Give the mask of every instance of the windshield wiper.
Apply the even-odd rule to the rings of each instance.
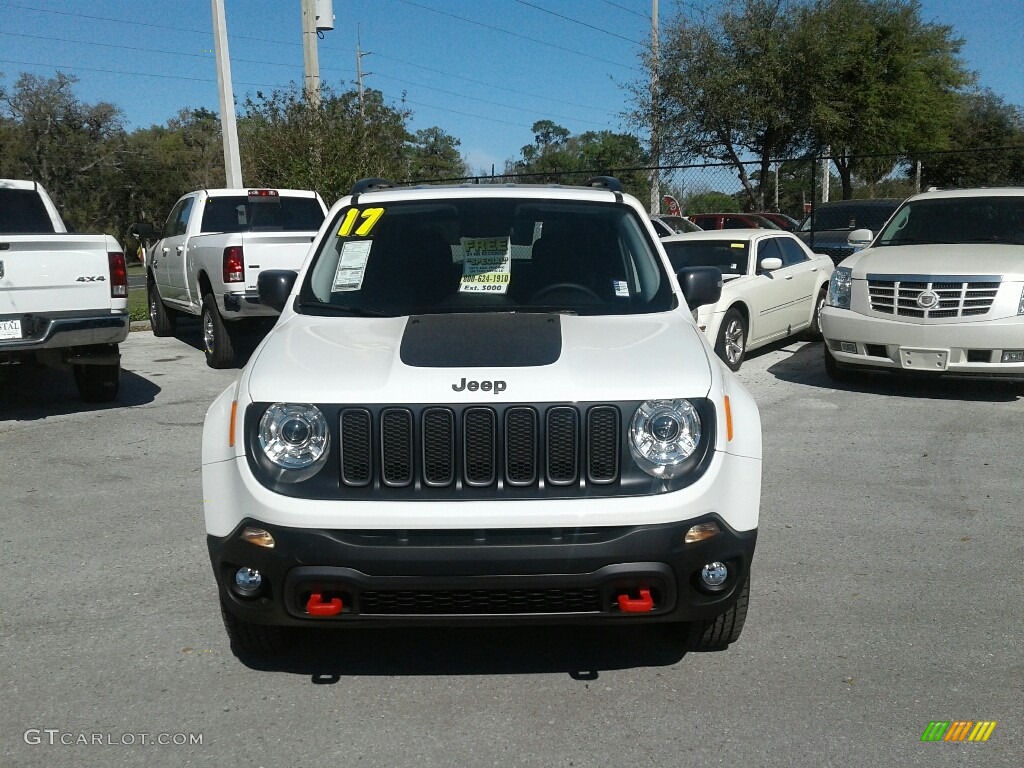
[[[319,302],[299,302],[298,307],[301,310],[305,310],[315,313],[346,314],[354,316],[375,317],[394,317],[394,314],[372,309],[342,305],[331,304]]]

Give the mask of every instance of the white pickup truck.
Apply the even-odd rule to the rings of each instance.
[[[56,368],[72,368],[81,399],[88,402],[108,402],[117,396],[120,378],[120,358],[118,344],[126,339],[129,330],[126,263],[121,246],[109,235],[85,235],[68,233],[59,213],[44,189],[33,181],[0,179],[0,364],[16,364],[32,360]]]
[[[155,336],[174,335],[178,313],[201,316],[205,357],[210,368],[225,368],[234,365],[236,357],[236,333],[244,321],[278,317],[279,311],[260,304],[256,289],[258,275],[265,270],[298,270],[326,214],[326,207],[317,192],[282,189],[210,189],[191,192],[178,200],[159,233],[147,221],[134,225],[132,232],[141,239],[156,242],[146,251],[149,318]]]

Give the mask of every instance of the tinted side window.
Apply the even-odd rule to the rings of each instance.
[[[757,225],[752,224],[745,220],[736,217],[728,216],[730,217],[725,217],[722,229],[741,229],[750,228]]]
[[[808,257],[801,247],[794,241],[788,238],[774,238],[781,250],[784,267],[808,261]]]
[[[170,237],[174,235],[176,221],[178,220],[180,212],[185,203],[185,200],[180,200],[172,209],[164,225],[161,235],[162,238]]]
[[[189,218],[195,199],[194,197],[189,197],[184,200],[174,225],[174,235],[185,235]]]
[[[766,258],[778,258],[782,259],[783,257],[778,245],[778,238],[763,239],[758,243],[757,258],[758,269],[760,269],[761,262]]]

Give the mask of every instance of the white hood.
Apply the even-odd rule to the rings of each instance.
[[[1003,276],[1008,280],[1020,279],[1024,274],[1024,245],[990,244],[910,245],[888,246],[866,249],[851,256],[842,263],[843,267],[853,268],[853,279],[866,279],[866,275],[948,275],[967,276],[980,275]]]
[[[249,364],[241,382],[253,401],[364,404],[402,403],[407,404],[444,403],[613,401],[706,396],[712,384],[707,346],[684,311],[645,315],[596,317],[559,315],[561,351],[552,364],[512,367],[417,367],[403,363],[401,347],[410,318],[347,318],[292,315],[275,327]],[[489,382],[488,388],[453,390],[467,382]],[[509,340],[495,337],[492,342],[500,348]],[[460,338],[452,337],[449,344],[458,346]],[[500,392],[493,382],[505,382]]]

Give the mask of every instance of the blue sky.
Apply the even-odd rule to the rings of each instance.
[[[623,117],[631,105],[626,85],[643,77],[639,56],[650,35],[651,0],[333,0],[336,25],[319,44],[321,78],[336,88],[350,87],[355,80],[357,35],[361,41],[364,84],[381,91],[389,103],[412,109],[411,129],[438,126],[461,141],[460,149],[476,170],[498,170],[532,140],[531,124],[549,118],[575,134],[590,130],[628,130]],[[23,71],[48,77],[58,70],[78,76],[77,95],[87,102],[111,101],[123,109],[129,128],[163,123],[183,106],[218,109],[210,0],[89,0],[0,0],[0,68],[7,86]],[[303,71],[300,0],[225,0],[235,98],[301,80]],[[923,0],[923,19],[950,25],[967,41],[962,55],[980,82],[1013,104],[1024,105],[1024,4],[1019,0]],[[681,12],[692,14],[720,5],[709,0],[659,0],[661,22]]]

